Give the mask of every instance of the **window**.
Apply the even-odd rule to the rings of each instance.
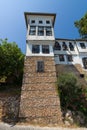
[[[63,50],[68,50],[67,46],[65,42],[63,42],[62,46]]]
[[[81,48],[83,49],[87,48],[86,47],[84,43],[80,43]]]
[[[44,27],[43,26],[39,26],[38,29],[38,34],[39,36],[43,36],[44,34]]]
[[[50,24],[50,21],[48,20],[47,19],[46,24]]]
[[[83,78],[84,78],[84,74],[80,74],[80,77]]]
[[[69,47],[71,51],[74,51],[74,47],[72,43],[70,41],[69,43]]]
[[[59,55],[59,60],[62,61],[66,61],[64,59],[64,55],[60,54],[62,55]]]
[[[44,22],[41,20],[40,19],[39,24],[42,24]]]
[[[46,36],[52,36],[52,28],[50,27],[46,27]]]
[[[83,61],[84,68],[87,69],[87,57],[85,57],[81,60]]]
[[[43,36],[44,34],[44,27],[43,26],[39,26],[38,29],[38,34],[39,36]]]
[[[32,45],[32,53],[40,53],[40,46],[38,45]]]
[[[61,50],[61,47],[59,43],[57,42],[55,42],[54,50]]]
[[[72,55],[67,55],[67,60],[70,62],[74,61],[73,60]]]
[[[31,20],[31,23],[34,24],[35,22],[35,20]]]
[[[37,72],[44,72],[44,62],[42,61],[37,61]]]
[[[42,45],[42,52],[46,54],[49,54],[49,45]]]
[[[29,35],[36,35],[36,26],[30,26],[30,30]]]

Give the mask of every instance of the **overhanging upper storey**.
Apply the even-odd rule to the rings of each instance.
[[[56,15],[55,13],[40,13],[28,12],[24,12],[25,19],[26,23],[26,27],[28,28],[28,25],[30,22],[31,17],[40,17],[38,18],[42,17],[45,18],[46,17],[51,18],[51,21],[53,26],[54,28],[54,26]],[[34,22],[34,21],[33,20],[33,22]]]
[[[54,33],[54,26],[56,15],[57,14],[52,14],[48,13],[50,14],[46,13],[30,13],[26,12],[24,13],[25,17],[26,24],[27,30],[27,39],[25,39],[30,41],[33,40],[37,40],[35,41],[40,40],[55,40]]]

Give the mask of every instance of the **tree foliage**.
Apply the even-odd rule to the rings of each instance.
[[[23,72],[24,55],[21,51],[19,47],[18,49],[18,46],[15,42],[9,43],[7,39],[3,40],[1,38],[0,43],[0,78],[6,77],[6,81],[9,82],[13,82],[17,83],[21,82],[21,80]]]
[[[86,87],[81,86],[83,85],[77,84],[77,79],[75,75],[71,73],[65,73],[61,75],[58,77],[58,83],[57,81],[58,85],[58,88],[60,96],[61,104],[62,109],[65,110],[69,109],[75,111],[80,111],[86,114],[87,114],[87,102],[86,104],[87,100],[87,91]]]
[[[81,19],[74,22],[75,27],[77,27],[79,32],[80,36],[82,36],[82,38],[87,38],[87,12]]]

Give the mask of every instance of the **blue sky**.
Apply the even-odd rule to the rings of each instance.
[[[8,38],[8,41],[11,42],[15,41],[25,54],[26,40],[26,29],[24,17],[24,12],[40,12],[55,13],[57,14],[55,24],[55,29],[54,27],[55,33],[55,37],[58,38],[70,38],[76,39],[74,38],[79,38],[79,34],[77,29],[74,26],[74,21],[79,20],[87,11],[87,0],[0,0],[0,38],[5,39],[3,38]]]

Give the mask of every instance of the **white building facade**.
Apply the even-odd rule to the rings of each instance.
[[[27,32],[26,41],[27,41],[26,48],[26,56],[54,56],[53,47],[53,45],[55,42],[54,29],[53,29],[55,18],[56,15],[54,14],[44,14],[40,13],[42,14],[38,13],[25,13],[25,16],[27,28]]]
[[[55,42],[54,51],[55,63],[58,64],[65,64],[69,65],[80,64],[82,66],[83,70],[85,70],[86,72],[87,66],[87,40],[85,39],[75,39],[77,40],[69,39],[56,39]]]
[[[26,45],[26,56],[54,56],[56,66],[58,64],[62,64],[71,65],[80,64],[85,72],[87,69],[87,39],[65,39],[55,38],[54,33],[54,26],[56,14],[52,14],[36,13],[25,13],[26,24],[27,28]]]

